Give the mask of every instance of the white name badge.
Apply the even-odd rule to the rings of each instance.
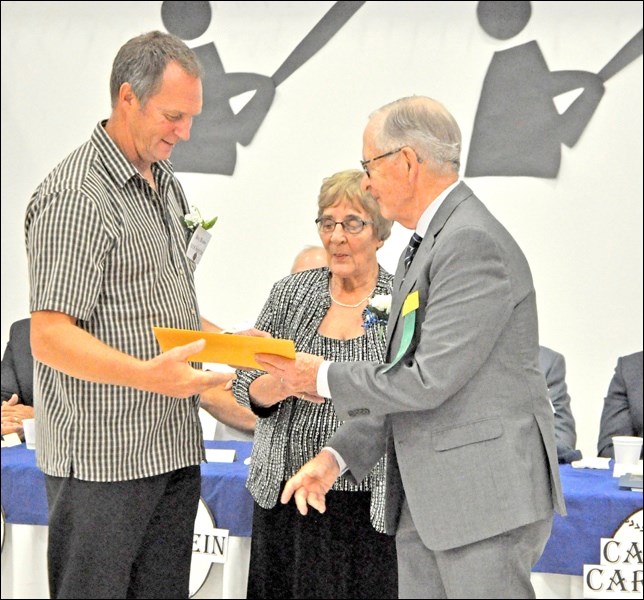
[[[212,235],[201,226],[198,226],[192,236],[186,251],[186,256],[195,263],[195,265],[199,263],[207,246],[211,239]]]

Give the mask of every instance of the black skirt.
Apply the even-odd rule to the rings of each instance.
[[[307,516],[300,515],[293,501],[286,505],[279,503],[272,509],[264,509],[255,503],[254,510],[247,598],[257,599],[288,598],[307,599],[398,598],[395,538],[376,531],[369,521],[370,492],[345,492],[332,490],[326,494],[326,512],[321,514],[311,507]]]

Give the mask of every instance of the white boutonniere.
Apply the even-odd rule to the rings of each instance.
[[[187,214],[183,217],[186,227],[190,230],[194,231],[200,226],[205,230],[212,228],[219,217],[215,217],[207,221],[203,219],[199,210],[199,209],[194,206],[191,206],[191,212]]]
[[[192,232],[188,244],[186,251],[186,255],[195,265],[199,263],[212,236],[207,230],[213,227],[219,217],[215,217],[207,221],[203,219],[198,208],[191,206],[191,212],[183,216],[184,222],[188,230]]]
[[[381,294],[373,296],[365,310],[365,315],[364,324],[365,330],[377,324],[381,324],[384,328],[387,324],[391,307],[391,302],[392,298],[390,294]]]

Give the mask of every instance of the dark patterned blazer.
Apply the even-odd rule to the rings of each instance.
[[[249,388],[253,380],[262,375],[264,371],[238,370],[233,385],[233,393],[240,404],[248,406],[258,415],[247,487],[256,502],[264,508],[270,509],[277,503],[283,482],[298,471],[302,465],[319,453],[340,423],[330,400],[318,405],[292,396],[270,407],[259,407],[251,402]],[[257,329],[269,332],[274,338],[293,339],[297,351],[309,352],[340,363],[360,364],[356,361],[368,361],[377,364],[384,362],[386,348],[385,329],[386,323],[370,321],[367,308],[363,312],[365,334],[349,340],[332,339],[318,334],[318,329],[331,304],[329,289],[329,269],[324,267],[291,274],[275,283],[255,325]],[[370,515],[372,524],[377,531],[384,532],[384,507],[386,495],[384,448],[373,467],[359,484],[340,476],[333,485],[335,491],[371,491]],[[377,284],[374,290],[375,295],[391,295],[393,276],[380,267]]]

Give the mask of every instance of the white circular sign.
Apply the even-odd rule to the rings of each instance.
[[[200,590],[209,576],[213,563],[226,563],[228,547],[228,530],[217,529],[214,518],[211,513],[209,508],[204,500],[200,498],[194,529],[192,557],[190,574],[189,593],[191,598]]]

